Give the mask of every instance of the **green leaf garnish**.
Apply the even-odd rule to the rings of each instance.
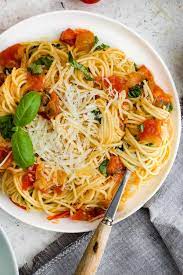
[[[3,138],[6,139],[11,139],[12,136],[14,132],[14,131],[13,127],[14,129],[13,115],[8,115],[4,116],[1,116],[0,119],[0,132]]]
[[[94,45],[97,45],[98,41],[99,43],[99,39],[96,35],[94,38]]]
[[[14,122],[16,126],[20,126],[22,127],[26,125],[32,121],[34,119],[38,112],[41,102],[41,96],[38,92],[32,91],[23,96],[17,108],[15,113]]]
[[[108,176],[107,171],[107,167],[109,160],[107,159],[105,160],[100,164],[99,169],[100,173],[107,177]]]
[[[173,104],[172,103],[168,103],[166,106],[166,110],[169,112],[171,112],[173,109]]]
[[[109,47],[110,49],[110,46],[103,43],[102,44],[96,47],[95,50],[96,51],[98,51],[103,50],[104,51],[108,49]]]
[[[133,87],[129,89],[128,96],[130,98],[136,98],[140,96],[142,92],[142,87],[144,86],[140,85],[136,84],[138,85],[136,85]]]
[[[24,169],[34,164],[35,159],[33,151],[33,147],[32,142],[27,132],[24,130],[20,128],[19,127],[18,131],[13,134],[12,139],[12,146],[13,158],[18,166]]]
[[[43,56],[38,59],[34,62],[36,65],[41,65],[47,69],[49,69],[53,61],[53,57],[48,55],[49,56]]]
[[[93,79],[90,73],[88,68],[81,64],[76,61],[73,57],[70,51],[68,54],[68,60],[71,65],[76,69],[81,71],[81,73],[82,71],[84,75],[86,80],[90,81],[94,80]]]
[[[101,123],[102,115],[99,109],[98,108],[90,112],[94,114],[94,119],[98,121],[100,123]]]
[[[42,74],[43,70],[41,65],[39,64],[33,63],[29,65],[27,69],[31,74],[33,74],[37,75]]]

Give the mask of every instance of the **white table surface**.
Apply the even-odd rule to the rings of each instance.
[[[100,13],[116,19],[130,27],[136,31],[152,45],[159,53],[165,61],[168,66],[177,86],[179,94],[183,94],[182,76],[183,76],[183,28],[183,1],[181,0],[125,0],[101,0],[99,4],[89,5],[84,4],[77,0],[0,0],[0,33],[12,25],[24,19],[34,15],[50,11],[68,9],[77,9]],[[7,233],[14,248],[19,266],[27,262],[31,265],[31,259],[39,252],[58,237],[60,233],[45,231],[26,225],[10,216],[0,209],[0,224]]]

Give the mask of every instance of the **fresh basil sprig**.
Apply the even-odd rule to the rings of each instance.
[[[3,138],[6,139],[11,139],[12,136],[14,132],[14,125],[15,127],[13,120],[13,115],[7,115],[5,116],[1,116],[0,119],[0,132]]]
[[[34,163],[35,159],[33,151],[33,147],[31,139],[25,129],[20,128],[31,122],[35,117],[38,112],[40,105],[41,101],[41,97],[39,93],[34,91],[32,91],[23,96],[19,104],[16,109],[15,116],[11,115],[0,117],[0,132],[3,137],[9,139],[11,138],[12,145],[13,157],[17,165],[22,168],[26,168],[30,166]]]
[[[140,96],[142,92],[143,84],[141,85],[142,84],[138,85],[138,84],[133,87],[129,89],[128,96],[130,98],[136,98]]]
[[[38,112],[40,106],[41,100],[41,96],[38,92],[32,91],[23,96],[18,106],[17,107],[14,119],[14,122],[16,126],[20,126],[22,127],[26,125],[32,121],[35,117]]]
[[[81,73],[82,71],[84,75],[86,80],[90,81],[94,80],[93,79],[90,73],[88,68],[81,64],[76,61],[73,57],[70,51],[68,54],[68,60],[71,65],[76,69],[81,71]]]
[[[24,169],[34,164],[35,160],[35,159],[33,151],[33,147],[32,142],[27,132],[21,128],[17,128],[19,129],[13,134],[11,142],[12,142],[12,149],[14,161],[15,161],[17,165]]]

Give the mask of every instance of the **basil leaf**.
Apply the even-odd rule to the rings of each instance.
[[[6,139],[11,139],[12,136],[14,132],[13,127],[14,127],[13,116],[14,115],[6,115],[8,116],[4,116],[0,117],[0,132],[3,138]]]
[[[49,56],[43,56],[36,60],[33,64],[35,63],[37,65],[41,65],[45,67],[47,69],[49,69],[53,61],[53,57],[48,55]]]
[[[173,109],[173,104],[172,103],[168,103],[166,106],[166,110],[169,112],[171,112]]]
[[[100,164],[99,169],[100,173],[107,177],[108,173],[107,175],[107,167],[109,160],[107,159],[105,160]]]
[[[128,96],[130,98],[136,98],[140,96],[142,92],[142,89],[143,85],[137,85],[139,84],[136,85],[133,87],[129,89]]]
[[[102,115],[99,109],[98,108],[90,112],[94,114],[94,119],[98,121],[100,124],[101,122]]]
[[[73,57],[70,51],[68,54],[68,60],[71,65],[76,69],[81,71],[81,73],[82,71],[84,75],[86,80],[91,81],[94,79],[92,78],[88,68],[81,64],[76,61]]]
[[[138,125],[138,128],[141,133],[144,131],[144,124],[140,124],[142,125]]]
[[[14,122],[16,126],[24,126],[31,122],[35,117],[37,115],[41,102],[41,96],[38,92],[32,91],[23,96],[17,108],[15,113]]]
[[[20,128],[13,134],[12,138],[11,143],[12,141],[12,146],[13,158],[17,165],[22,168],[24,169],[28,167],[33,165],[35,161],[35,159],[33,151],[33,147],[32,142],[27,132]]]
[[[98,41],[99,43],[99,38],[96,36],[94,36],[94,45],[97,45]]]
[[[108,49],[109,47],[110,49],[110,46],[102,43],[102,44],[96,47],[95,50],[96,51],[103,50],[104,51]]]
[[[39,64],[33,63],[29,65],[27,69],[31,74],[37,74],[35,75],[42,74],[43,70],[41,65]]]

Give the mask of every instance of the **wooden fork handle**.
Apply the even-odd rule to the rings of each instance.
[[[102,221],[98,226],[88,245],[86,250],[82,257],[80,262],[75,273],[75,275],[91,275],[95,274],[97,270],[99,265],[106,246],[111,230],[112,226],[106,224]]]

